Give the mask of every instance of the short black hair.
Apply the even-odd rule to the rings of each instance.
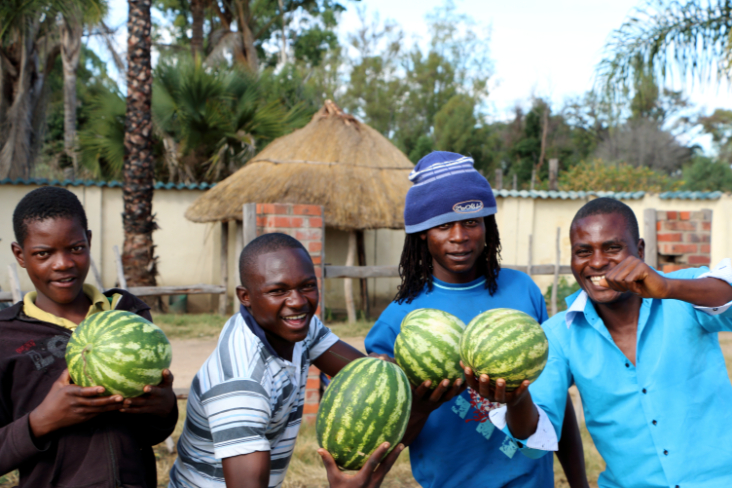
[[[84,230],[88,232],[88,224],[86,214],[82,205],[76,195],[64,188],[49,186],[43,186],[30,192],[23,197],[16,207],[13,214],[13,225],[16,241],[22,247],[27,236],[28,231],[27,227],[29,222],[60,218],[75,219],[81,224]]]
[[[260,236],[251,241],[241,252],[239,260],[239,268],[241,285],[247,287],[247,282],[246,278],[256,264],[258,256],[264,254],[278,251],[284,249],[302,249],[310,260],[309,254],[301,242],[294,238],[286,234],[280,233],[268,233]]]
[[[612,198],[602,197],[587,202],[577,213],[574,217],[570,229],[574,226],[576,222],[584,218],[595,215],[600,215],[617,213],[623,216],[635,242],[640,241],[638,222],[634,213],[630,207],[621,201]]]

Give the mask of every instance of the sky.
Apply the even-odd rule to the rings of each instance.
[[[494,75],[488,101],[492,118],[499,119],[507,118],[510,110],[518,103],[526,106],[532,95],[550,99],[555,108],[559,108],[565,99],[580,95],[592,88],[594,70],[602,55],[602,49],[610,33],[619,26],[640,0],[455,0],[458,12],[468,14],[478,25],[490,28],[490,41],[487,47],[494,64]],[[355,5],[364,5],[369,16],[377,12],[381,20],[390,19],[396,21],[410,38],[426,39],[428,35],[425,14],[444,4],[444,0],[343,0],[348,9],[342,16],[339,27],[342,39],[360,25]],[[698,110],[709,114],[714,108],[732,108],[732,91],[726,86],[714,84],[685,86],[685,93]],[[110,0],[109,24],[124,27],[127,15],[127,0]],[[117,35],[121,45],[125,42],[126,36],[123,27]],[[699,140],[704,146],[708,145],[708,141]]]

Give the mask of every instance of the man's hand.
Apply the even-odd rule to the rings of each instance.
[[[428,380],[412,390],[412,415],[417,415],[422,414],[426,416],[446,402],[451,400],[463,392],[467,385],[460,377],[454,381],[451,387],[449,379],[443,379],[434,390],[430,389],[432,382]]]
[[[483,373],[478,379],[470,367],[465,367],[462,361],[460,363],[464,370],[467,386],[478,393],[482,397],[487,399],[492,402],[496,402],[505,404],[512,406],[518,403],[528,394],[529,380],[524,380],[518,388],[512,391],[506,391],[505,379],[501,378],[496,379],[494,386],[491,386],[489,376]]]
[[[390,444],[386,441],[374,451],[360,471],[354,475],[349,475],[342,472],[338,469],[335,461],[327,450],[320,448],[317,452],[322,457],[327,473],[330,488],[378,488],[381,484],[384,478],[404,448],[403,444],[397,445],[395,449],[380,463],[380,461],[389,449]]]
[[[174,378],[170,370],[166,369],[162,373],[162,381],[156,386],[147,385],[143,388],[145,393],[141,396],[124,400],[122,407],[120,411],[122,412],[138,414],[150,414],[162,417],[166,417],[174,407],[176,402],[176,398],[172,387]]]
[[[40,438],[52,432],[62,428],[84,422],[104,412],[119,410],[122,405],[123,398],[119,395],[104,397],[98,396],[106,390],[102,386],[84,387],[72,384],[67,368],[53,384],[42,403],[30,413],[29,422],[32,433],[36,438]]]
[[[629,291],[643,298],[654,298],[663,299],[668,297],[669,287],[668,280],[660,275],[636,256],[629,256],[622,261],[605,275],[604,279],[600,280],[599,285],[618,291],[623,292]]]

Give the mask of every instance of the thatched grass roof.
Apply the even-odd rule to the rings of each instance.
[[[319,110],[305,127],[275,140],[243,167],[198,198],[187,210],[185,216],[195,222],[241,220],[242,205],[246,203],[298,203],[323,205],[325,209],[325,225],[345,230],[388,228],[404,228],[403,211],[406,193],[411,185],[407,177],[414,166],[403,153],[378,132],[345,113],[332,102],[326,101],[324,107]]]

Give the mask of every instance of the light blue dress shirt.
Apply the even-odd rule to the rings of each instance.
[[[534,403],[548,415],[558,436],[561,432],[567,388],[575,383],[581,395],[587,427],[607,466],[597,482],[601,488],[633,487],[732,488],[732,388],[716,332],[732,330],[732,310],[728,306],[707,309],[676,300],[643,299],[638,322],[636,361],[635,367],[618,348],[585,292],[581,291],[567,298],[570,309],[553,317],[542,325],[549,342],[549,357],[545,370],[530,387]],[[682,270],[667,274],[668,278],[689,279],[702,277],[708,268]],[[725,260],[709,275],[730,282],[729,260]],[[537,454],[535,450],[524,447],[527,455]]]

